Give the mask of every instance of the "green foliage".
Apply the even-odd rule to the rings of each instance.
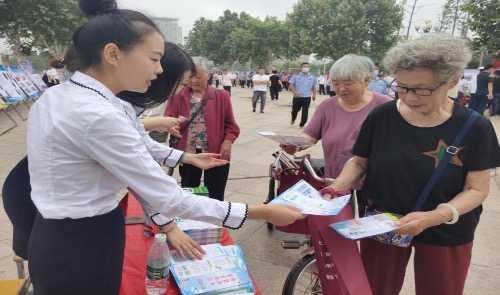
[[[305,54],[316,53],[319,58],[328,57],[335,59],[349,53],[365,54],[376,60],[380,60],[387,50],[398,41],[398,33],[402,19],[402,11],[395,0],[373,0],[369,1],[357,0],[300,0],[295,6],[292,13],[287,17],[290,24],[290,41],[294,52],[300,52]]]
[[[468,0],[462,7],[463,11],[469,13],[468,25],[475,34],[473,39],[473,43],[476,48],[486,48],[490,53],[500,49],[500,0]]]
[[[199,55],[204,56],[212,60],[217,64],[231,64],[236,61],[243,63],[251,61],[253,65],[261,66],[266,65],[274,58],[288,56],[288,30],[284,22],[280,21],[275,18],[267,18],[263,20],[252,17],[244,12],[239,14],[226,10],[223,15],[214,21],[201,18],[195,22],[194,26],[186,40],[186,47],[192,55]]]
[[[70,42],[71,38],[73,32],[82,21],[84,19],[78,10],[78,0],[5,0],[0,2],[0,36],[7,38],[10,44],[14,45],[17,50],[21,49],[26,50],[26,46],[43,51],[47,50],[53,55],[60,55]]]

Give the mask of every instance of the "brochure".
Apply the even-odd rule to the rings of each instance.
[[[274,199],[271,203],[276,204],[282,204],[291,206],[300,209],[303,214],[314,215],[333,216],[338,214],[348,203],[352,195],[347,195],[329,200],[324,199],[317,190],[304,180],[301,180]]]
[[[356,240],[364,238],[378,235],[394,231],[398,228],[397,222],[399,219],[396,215],[389,213],[383,213],[374,215],[357,219],[348,220],[332,224],[329,226],[340,234],[345,237],[352,240]]]
[[[203,245],[202,246],[206,253],[202,260],[194,260],[184,259],[175,252],[173,252],[170,270],[180,290],[183,295],[194,295],[201,294],[206,295],[229,294],[252,294],[255,292],[252,281],[247,269],[242,250],[238,245],[222,246],[221,244]]]
[[[290,145],[294,145],[301,148],[306,148],[312,146],[310,143],[308,143],[304,137],[296,136],[292,136],[278,135],[274,132],[270,131],[262,131],[257,133],[262,136],[270,139],[281,144]]]

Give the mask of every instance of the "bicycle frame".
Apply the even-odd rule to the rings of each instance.
[[[363,267],[356,242],[347,240],[335,234],[327,225],[337,221],[353,218],[356,214],[344,210],[337,216],[310,216],[287,227],[278,227],[279,230],[292,233],[305,234],[311,236],[310,240],[305,242],[295,241],[282,241],[283,248],[298,248],[308,245],[314,245],[312,252],[315,255],[319,271],[318,275],[320,279],[324,294],[372,294]],[[308,155],[301,158],[292,158],[279,152],[273,154],[276,158],[270,168],[271,181],[279,180],[278,194],[297,182],[301,179],[305,179],[314,187],[319,189],[332,183],[334,179],[320,177],[313,167]],[[357,212],[357,197],[353,194],[352,206]],[[270,192],[270,199],[275,194]],[[353,273],[357,274],[352,278]],[[270,189],[275,187],[270,185]],[[312,251],[308,249],[306,253]]]

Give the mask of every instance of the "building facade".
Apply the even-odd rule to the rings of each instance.
[[[157,25],[164,35],[167,41],[177,44],[183,44],[182,28],[178,23],[178,19],[176,18],[158,17],[152,17],[153,20]]]

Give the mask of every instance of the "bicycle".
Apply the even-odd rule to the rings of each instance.
[[[303,222],[294,228],[286,227],[282,227],[277,229],[287,232],[305,234],[305,238],[301,240],[285,240],[281,242],[282,249],[299,249],[305,247],[303,254],[304,256],[295,263],[288,274],[282,290],[282,295],[307,294],[312,294],[316,295],[323,294],[323,290],[322,281],[328,280],[332,279],[332,275],[325,275],[323,269],[323,278],[320,274],[320,269],[316,252],[325,253],[319,248],[326,247],[324,243],[320,242],[316,241],[316,246],[314,247],[314,238],[318,239],[318,235],[312,235],[306,224],[307,222]],[[282,152],[278,151],[272,154],[276,158],[270,166],[269,173],[270,173],[269,192],[266,202],[270,202],[278,195],[293,185],[301,179],[305,180],[318,190],[332,183],[334,179],[323,177],[324,173],[324,161],[319,159],[311,159],[309,155],[301,157],[292,157]],[[334,287],[334,291],[329,290],[329,294],[347,294],[345,284],[340,283]],[[356,197],[354,192],[352,201],[353,215],[357,208]],[[323,222],[326,218],[309,216],[305,218],[312,222],[323,218]],[[268,229],[273,231],[274,225],[268,224]],[[332,264],[326,263],[328,267],[337,270]],[[325,265],[325,259],[323,256],[320,261]],[[334,274],[333,279],[340,277]]]

